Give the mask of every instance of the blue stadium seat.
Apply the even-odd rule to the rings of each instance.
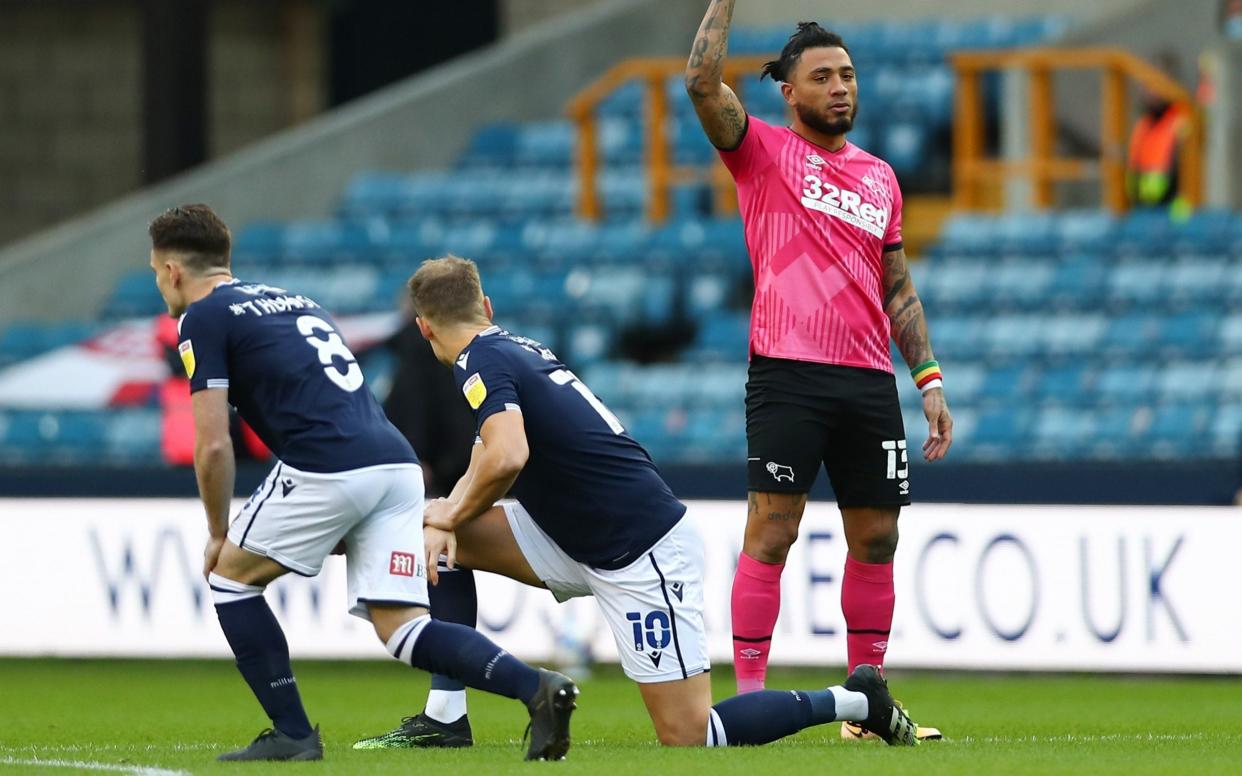
[[[1166,292],[1163,280],[1169,265],[1164,261],[1146,261],[1139,263],[1127,263],[1113,269],[1108,280],[1108,296],[1111,301],[1124,304],[1145,305],[1164,300]]]
[[[161,414],[159,409],[132,409],[107,413],[105,440],[107,460],[113,463],[149,463],[160,460]]]
[[[1174,241],[1176,250],[1180,253],[1199,255],[1223,255],[1229,253],[1233,239],[1234,222],[1242,221],[1236,214],[1228,210],[1203,209],[1194,212],[1186,221],[1175,225]]]
[[[1139,256],[1166,257],[1172,254],[1176,235],[1174,225],[1166,211],[1136,211],[1121,220],[1116,238],[1116,249],[1119,253]]]
[[[576,371],[606,358],[609,354],[612,344],[613,328],[602,322],[588,322],[576,320],[567,326],[566,337],[563,359],[570,368]]]
[[[128,317],[136,317],[153,316],[166,312],[167,308],[155,284],[153,276],[149,269],[130,271],[121,276],[114,288],[112,296],[104,306],[101,312],[102,317],[112,319]]]
[[[688,355],[701,359],[733,361],[741,362],[747,359],[750,317],[748,313],[737,313],[719,312],[701,319],[696,340],[692,349]]]
[[[919,288],[928,294],[937,307],[943,307],[955,310],[968,310],[982,305],[990,300],[988,285],[989,274],[987,265],[983,262],[972,260],[950,260],[935,264],[935,268],[928,268]]]
[[[1216,363],[1208,361],[1193,362],[1176,362],[1163,365],[1156,378],[1156,391],[1161,402],[1170,402],[1203,401],[1215,396],[1219,382]]]
[[[1078,401],[1086,392],[1090,379],[1095,375],[1085,364],[1075,363],[1043,370],[1038,374],[1036,392],[1041,399],[1049,402],[1072,403]]]
[[[1117,402],[1133,402],[1142,401],[1151,396],[1156,386],[1157,368],[1148,365],[1123,363],[1102,369],[1096,383],[1096,390],[1102,399]]]
[[[1079,457],[1088,449],[1094,438],[1096,422],[1096,413],[1089,409],[1051,405],[1043,408],[1033,424],[1033,452],[1036,457],[1047,459],[1071,459]]]
[[[929,143],[929,134],[927,126],[916,121],[894,121],[883,124],[880,140],[881,154],[898,176],[913,175],[926,161],[927,148]]]
[[[1043,327],[1051,322],[1043,316],[1031,315],[1008,315],[995,317],[989,320],[983,333],[989,354],[996,358],[1030,357],[1039,354],[1043,348],[1037,334]]]
[[[997,247],[1002,253],[1026,255],[1050,255],[1057,250],[1057,236],[1054,230],[1056,217],[1046,213],[1018,212],[999,217],[997,221]]]
[[[1107,274],[1106,269],[1095,259],[1082,256],[1075,256],[1059,264],[1055,269],[1053,278],[1049,286],[1047,301],[1053,305],[1078,309],[1096,308],[1102,300],[1106,286]]]
[[[1212,409],[1211,405],[1178,403],[1159,405],[1154,409],[1152,421],[1143,440],[1147,445],[1149,456],[1162,459],[1179,459],[1201,457],[1205,454],[1203,442],[1204,434],[1211,419]]]
[[[1007,401],[1020,400],[1028,395],[1032,386],[1032,371],[1026,364],[1007,364],[989,369],[983,379],[979,391],[982,396],[993,401]]]
[[[1113,354],[1139,356],[1144,354],[1157,340],[1159,332],[1159,322],[1149,314],[1141,313],[1132,313],[1111,318],[1102,345],[1105,350]]]
[[[1220,405],[1217,410],[1211,422],[1209,431],[1212,454],[1221,457],[1236,457],[1242,453],[1242,402]]]
[[[1220,399],[1224,402],[1235,402],[1242,403],[1242,357],[1234,356],[1220,365],[1220,383],[1218,387]]]
[[[1219,330],[1219,346],[1225,354],[1242,354],[1242,313],[1235,312],[1222,320]]]
[[[1020,406],[991,409],[979,413],[974,432],[968,443],[982,456],[996,459],[1009,460],[1022,456],[1022,452],[1029,444],[1029,435],[1032,429],[1033,416],[1029,410]]]
[[[1108,322],[1104,315],[1083,313],[1066,313],[1052,316],[1043,322],[1038,332],[1033,334],[1039,339],[1043,353],[1049,357],[1094,356],[1108,328]]]
[[[950,217],[942,228],[940,249],[947,254],[986,255],[993,253],[997,239],[997,224],[995,218],[989,215],[974,213],[959,213]]]
[[[1084,211],[1067,211],[1058,215],[1054,222],[1054,233],[1058,243],[1059,251],[1064,254],[1085,253],[1096,255],[1103,251],[1111,250],[1117,228],[1117,220],[1107,212],[1099,210],[1086,210]]]
[[[928,324],[935,342],[937,353],[947,361],[975,359],[984,352],[984,327],[974,318],[963,316],[934,316]]]
[[[990,266],[987,271],[987,280],[985,285],[992,304],[1002,308],[1015,306],[1028,307],[1045,307],[1055,276],[1056,270],[1052,264],[1028,257],[1004,261]]]
[[[328,264],[343,261],[370,261],[376,256],[375,242],[369,229],[361,223],[336,221],[303,221],[288,223],[283,233],[282,254],[285,260],[292,263],[313,264]]]
[[[1137,452],[1139,431],[1139,426],[1150,422],[1150,410],[1133,404],[1108,405],[1095,413],[1095,425],[1093,439],[1088,445],[1090,457],[1105,459],[1121,459],[1131,457]]]
[[[1170,266],[1164,276],[1165,293],[1167,301],[1173,304],[1189,304],[1218,303],[1223,302],[1228,290],[1228,275],[1239,270],[1230,267],[1224,257],[1195,257],[1184,257],[1176,263]]]
[[[1207,356],[1215,350],[1216,332],[1221,320],[1215,312],[1197,310],[1162,318],[1159,322],[1159,339],[1161,351],[1169,357]]]

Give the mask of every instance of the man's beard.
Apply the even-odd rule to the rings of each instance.
[[[816,131],[828,135],[844,135],[852,129],[858,107],[856,102],[848,116],[837,118],[828,118],[821,112],[816,111],[808,106],[801,104],[796,104],[794,108],[801,122]]]

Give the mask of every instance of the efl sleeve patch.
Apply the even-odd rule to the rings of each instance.
[[[195,356],[191,340],[187,339],[179,344],[178,348],[181,359],[186,371],[187,377],[193,378],[196,366]]]
[[[464,382],[462,389],[463,393],[470,407],[474,410],[478,410],[487,396],[487,389],[479,373],[475,373]]]

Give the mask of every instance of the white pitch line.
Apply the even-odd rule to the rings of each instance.
[[[33,759],[20,759],[12,757],[0,758],[0,766],[7,765],[29,767],[60,768],[72,768],[80,770],[90,770],[114,772],[126,774],[133,776],[190,776],[189,772],[142,766],[105,763],[90,761]]]
[[[1060,743],[1093,743],[1131,741],[1139,741],[1184,742],[1205,739],[1204,734],[1177,734],[1085,735],[1066,734],[1055,736],[986,737],[955,737],[951,740],[962,743],[1012,744],[1032,743],[1037,744]]]

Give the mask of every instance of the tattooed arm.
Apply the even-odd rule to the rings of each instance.
[[[934,359],[923,308],[908,269],[904,250],[898,249],[883,253],[883,275],[884,309],[890,320],[892,334],[910,370]],[[923,395],[924,412],[929,424],[929,436],[922,446],[924,457],[929,461],[939,460],[946,455],[952,442],[953,422],[941,387],[927,390]]]
[[[685,85],[705,132],[714,146],[726,150],[735,149],[741,144],[746,126],[746,114],[737,96],[730,87],[723,82],[723,69],[727,50],[728,36],[735,0],[711,0],[710,4],[693,44],[685,75]]]

